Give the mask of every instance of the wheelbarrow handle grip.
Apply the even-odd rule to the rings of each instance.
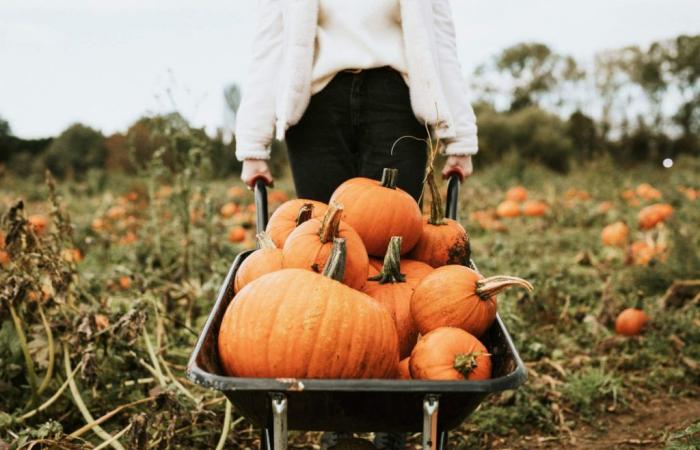
[[[449,175],[445,211],[447,217],[454,220],[459,221],[458,213],[459,205],[460,189],[461,179],[460,174],[454,172]]]
[[[265,179],[261,178],[257,178],[254,182],[254,188],[253,186],[255,200],[256,212],[256,232],[259,233],[265,230],[268,220],[268,209],[267,186]]]

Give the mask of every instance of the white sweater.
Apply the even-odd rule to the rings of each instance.
[[[257,31],[253,41],[251,66],[238,114],[236,128],[236,154],[238,159],[269,159],[269,144],[275,138],[282,140],[288,127],[297,123],[303,115],[312,94],[312,75],[319,14],[319,0],[259,0]],[[441,138],[446,145],[445,153],[449,155],[466,155],[477,153],[477,129],[474,113],[469,101],[467,87],[457,56],[455,35],[449,0],[399,0],[399,6],[407,75],[412,108],[418,120],[431,126],[433,136]],[[347,5],[356,0],[346,0]]]
[[[406,76],[406,66],[402,32],[401,28],[399,0],[320,0],[315,47],[315,54],[312,71],[312,84],[311,93],[315,94],[324,88],[338,72],[347,69],[368,69],[389,66]]]

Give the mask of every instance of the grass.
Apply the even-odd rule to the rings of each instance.
[[[252,244],[252,213],[244,211],[253,198],[248,192],[230,198],[226,190],[240,182],[209,179],[200,149],[184,157],[181,166],[166,167],[156,159],[135,176],[92,174],[85,180],[50,184],[6,176],[0,187],[1,230],[14,240],[6,245],[13,262],[0,270],[0,439],[15,449],[32,442],[51,448],[90,448],[110,441],[91,429],[77,438],[67,437],[87,424],[67,390],[47,407],[20,422],[19,418],[52,397],[67,381],[63,365],[66,355],[72,368],[80,367],[74,378],[76,390],[93,419],[113,414],[99,426],[111,437],[127,429],[118,439],[125,448],[214,448],[220,442],[227,404],[219,394],[190,384],[183,375],[186,361],[234,254]],[[674,280],[700,278],[700,208],[676,189],[680,186],[700,188],[695,177],[700,170],[700,159],[683,158],[670,170],[646,166],[621,171],[605,160],[576,170],[563,177],[536,166],[519,173],[512,161],[480,170],[463,186],[461,218],[471,235],[475,260],[484,274],[511,274],[526,278],[537,287],[533,295],[512,291],[499,297],[499,309],[529,370],[529,380],[520,390],[492,396],[452,437],[463,448],[507,445],[521,435],[564,436],[579,423],[604,429],[606,414],[629,410],[635,399],[671,395],[697,395],[700,354],[700,308],[688,301],[678,308],[664,309],[657,302]],[[483,229],[469,213],[496,207],[509,186],[524,184],[532,197],[547,201],[551,209],[545,217],[505,219],[506,232]],[[618,219],[629,223],[631,239],[658,239],[669,245],[664,258],[645,266],[629,265],[626,250],[601,246],[600,229]],[[649,201],[631,207],[619,196],[622,190],[649,181],[675,209],[673,220],[652,232],[636,230],[636,213]],[[623,338],[614,335],[614,318],[619,311],[640,302],[653,320],[641,337]],[[257,435],[234,407],[225,444],[234,448],[257,445]],[[689,448],[697,443],[697,425],[668,436],[668,448]],[[36,213],[52,216],[50,230],[41,237],[27,230],[25,218]],[[239,204],[244,213],[226,220],[217,211],[228,200]],[[309,449],[318,434],[293,433],[293,446]],[[229,228],[243,226],[248,236],[243,244],[226,241]],[[38,394],[29,382],[27,354],[39,385],[47,378],[45,390]],[[63,250],[78,247],[85,256],[81,262],[68,261]],[[51,351],[40,311],[44,314],[54,342]],[[590,200],[576,200],[571,188],[589,193]],[[285,179],[276,184],[291,195],[291,183]],[[610,210],[602,213],[598,206],[605,201],[613,202]],[[19,326],[26,337],[26,347],[17,339]],[[21,198],[25,209],[9,210]],[[12,320],[10,305],[17,315],[18,325]],[[152,397],[145,404],[128,405]]]

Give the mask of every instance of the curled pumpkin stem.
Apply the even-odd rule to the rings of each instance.
[[[382,173],[381,186],[391,189],[395,189],[398,180],[398,169],[384,168]]]
[[[433,168],[430,167],[426,180],[431,193],[431,211],[428,223],[432,225],[446,225],[444,210],[443,208],[439,190],[436,183]]]
[[[459,372],[466,380],[470,373],[478,367],[477,360],[478,357],[491,354],[480,351],[472,351],[474,352],[463,353],[455,355],[455,359],[454,361],[453,368]]]
[[[275,249],[277,248],[274,242],[271,238],[267,232],[263,231],[255,235],[258,244],[258,248],[263,249]]]
[[[508,288],[518,286],[523,288],[530,292],[534,289],[531,283],[521,278],[512,276],[499,275],[478,280],[475,292],[481,299],[486,300]]]
[[[342,281],[345,273],[346,255],[346,243],[344,238],[335,238],[333,241],[333,245],[331,253],[327,261],[322,274],[337,281]]]
[[[368,278],[371,281],[377,281],[381,284],[392,283],[405,282],[406,276],[400,272],[400,253],[402,238],[401,236],[393,236],[390,240],[387,251],[385,255],[382,270],[378,275]]]
[[[338,203],[332,203],[329,207],[324,217],[322,225],[319,232],[320,241],[325,244],[334,240],[334,238],[338,237],[340,223],[343,210],[343,206]]]
[[[312,203],[304,203],[299,211],[295,223],[297,227],[311,218],[313,214],[313,209],[314,207]]]

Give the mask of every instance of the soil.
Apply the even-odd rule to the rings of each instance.
[[[504,449],[508,448],[517,449],[588,449],[592,450],[605,449],[627,450],[632,449],[652,449],[663,448],[670,434],[684,429],[693,423],[700,421],[700,394],[693,397],[679,398],[655,398],[646,403],[632,404],[622,412],[608,414],[602,428],[596,428],[592,426],[580,426],[561,436],[548,437],[544,436],[533,436],[519,437],[516,441],[494,442],[494,448]]]

